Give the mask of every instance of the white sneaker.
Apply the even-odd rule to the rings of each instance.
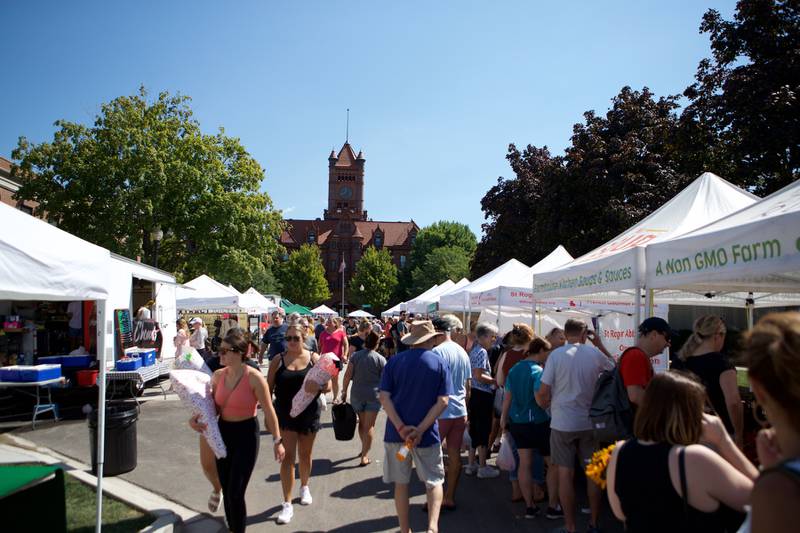
[[[471,476],[476,474],[478,470],[478,466],[473,464],[474,465],[469,465],[464,466],[463,469],[464,473]]]
[[[286,524],[290,522],[293,517],[293,505],[289,502],[284,502],[282,505],[282,509],[277,518],[277,524]]]
[[[306,506],[312,504],[313,500],[308,486],[301,486],[300,495],[300,504]]]
[[[497,478],[500,474],[499,470],[497,470],[488,465],[483,467],[479,467],[477,473],[477,477],[480,479]]]

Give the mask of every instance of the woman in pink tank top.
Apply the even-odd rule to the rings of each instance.
[[[341,362],[340,367],[341,371],[347,362],[349,354],[349,344],[346,333],[341,326],[342,324],[341,318],[337,317],[332,317],[327,319],[325,326],[325,330],[321,333],[319,341],[320,354],[333,353],[339,357]],[[338,376],[332,380],[332,385],[333,399],[338,398],[339,392],[339,380]]]
[[[244,532],[247,515],[245,501],[245,492],[258,455],[260,436],[256,403],[260,404],[264,413],[264,423],[273,436],[274,457],[278,462],[282,461],[285,454],[278,421],[268,383],[261,372],[245,364],[252,351],[251,344],[243,330],[236,328],[227,333],[219,348],[220,362],[225,366],[214,373],[211,380],[212,392],[219,415],[218,424],[227,452],[226,458],[217,459],[217,468],[222,489],[226,519],[230,530],[236,533]],[[191,427],[197,431],[205,430],[205,424],[200,424],[196,416],[190,420]]]

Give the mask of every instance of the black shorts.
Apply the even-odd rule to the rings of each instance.
[[[509,430],[518,449],[535,449],[543,456],[550,456],[550,421],[539,423],[525,423],[521,424],[509,423]]]

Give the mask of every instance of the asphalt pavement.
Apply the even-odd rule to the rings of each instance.
[[[271,437],[262,429],[261,452],[247,491],[248,529],[253,531],[276,530],[311,532],[371,532],[394,531],[398,529],[391,486],[382,482],[383,435],[386,419],[382,412],[378,419],[371,465],[359,467],[360,444],[357,436],[350,442],[336,441],[331,426],[330,410],[323,413],[323,426],[315,443],[310,487],[314,502],[309,507],[299,506],[299,478],[295,486],[295,517],[289,525],[275,524],[282,500],[278,466],[271,454]],[[138,423],[138,464],[135,470],[120,477],[196,511],[199,519],[208,512],[205,506],[211,489],[200,468],[198,452],[198,435],[187,426],[189,413],[173,393],[165,401],[154,395],[143,403]],[[475,531],[544,532],[563,525],[563,521],[552,521],[542,518],[524,520],[524,504],[510,503],[510,485],[504,472],[499,478],[483,480],[463,475],[457,494],[457,510],[442,513],[439,531]],[[28,424],[15,431],[19,436],[84,463],[90,463],[89,431],[85,420],[43,424],[33,431]],[[410,520],[414,531],[426,531],[427,518],[420,508],[425,501],[424,486],[412,475]],[[607,506],[600,523],[603,531],[622,531],[621,525],[612,518]],[[580,514],[578,526],[583,530],[587,527],[588,517]],[[582,490],[578,497],[579,505],[587,505]],[[221,527],[222,509],[216,516]],[[206,519],[204,532],[209,527]]]

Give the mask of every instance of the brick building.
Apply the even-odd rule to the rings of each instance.
[[[0,202],[4,203],[32,215],[40,216],[40,213],[34,213],[35,209],[39,203],[27,200],[18,200],[14,199],[14,195],[18,190],[20,186],[19,182],[11,177],[11,168],[12,164],[10,160],[0,156]]]
[[[281,243],[290,251],[298,249],[303,243],[314,243],[319,246],[332,298],[327,304],[339,310],[342,300],[342,278],[340,267],[343,260],[346,266],[344,289],[348,286],[356,264],[367,247],[371,246],[389,251],[396,267],[403,268],[410,255],[411,248],[419,228],[414,221],[374,221],[369,219],[364,204],[364,171],[365,159],[361,151],[356,155],[349,143],[345,143],[337,155],[333,150],[329,156],[328,197],[328,206],[321,219],[309,220],[287,219],[288,228],[281,236]],[[345,301],[347,304],[347,293],[345,289]]]

